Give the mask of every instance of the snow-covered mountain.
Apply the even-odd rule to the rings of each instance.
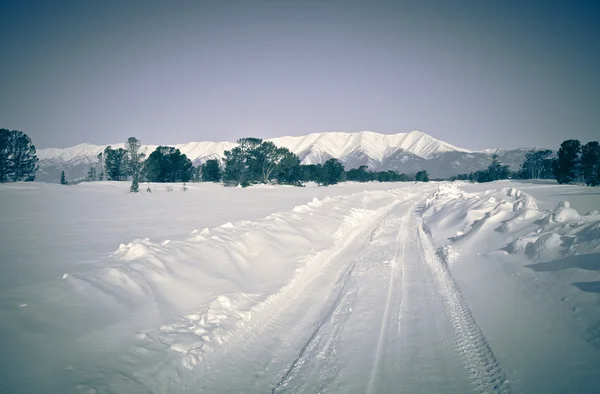
[[[331,158],[338,158],[347,169],[366,165],[372,170],[394,170],[406,173],[412,173],[424,169],[428,171],[432,177],[445,177],[486,168],[491,161],[492,154],[497,154],[501,157],[510,157],[508,164],[514,167],[520,165],[525,154],[526,150],[492,150],[475,152],[460,148],[439,140],[419,131],[395,134],[380,134],[368,131],[355,133],[332,132],[328,133],[316,133],[295,137],[288,136],[270,139],[275,145],[285,147],[298,155],[304,164],[320,164]],[[75,179],[85,176],[89,166],[97,161],[97,155],[105,149],[106,145],[79,144],[73,147],[61,149],[39,149],[38,154],[40,168],[36,178],[42,181],[58,181],[62,169],[66,172],[68,179]],[[221,159],[226,151],[236,146],[235,142],[218,142],[204,141],[173,145],[197,164],[212,158]],[[144,145],[141,150],[149,154],[155,149],[157,145]],[[114,148],[124,147],[123,143],[110,145]]]

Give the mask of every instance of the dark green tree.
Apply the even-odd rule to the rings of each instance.
[[[134,137],[130,137],[125,143],[125,149],[127,152],[127,158],[126,162],[127,170],[127,175],[128,175],[135,179],[139,177],[139,173],[143,164],[143,161],[145,157],[145,154],[141,152],[141,141]]]
[[[64,169],[62,172],[61,170],[60,184],[62,185],[66,185],[69,183],[66,181]]]
[[[316,182],[318,183],[322,176],[322,164],[308,164],[306,165],[301,165],[301,180],[304,182]]]
[[[429,182],[429,177],[427,171],[423,170],[416,173],[416,181],[421,182]]]
[[[249,137],[251,138],[243,138],[237,141],[239,145],[231,150],[224,152],[224,167],[223,180],[228,184],[236,184],[249,185],[257,180],[261,171],[260,160],[258,156],[257,148],[263,143],[262,139]]]
[[[9,181],[9,175],[11,172],[11,151],[10,147],[9,140],[10,131],[6,129],[0,129],[0,183],[3,183]]]
[[[283,156],[279,162],[276,168],[274,173],[274,177],[279,184],[283,184],[300,186],[302,178],[302,170],[300,164],[300,160],[297,155],[284,148],[285,150]]]
[[[489,181],[503,180],[501,179],[508,179],[510,172],[508,165],[502,165],[499,161],[497,155],[493,155],[492,162],[487,170]]]
[[[35,147],[28,135],[20,131],[14,130],[0,129],[0,182],[13,181],[33,181],[35,178],[35,173],[38,168],[37,164],[38,160]]]
[[[324,186],[335,185],[343,180],[344,172],[344,168],[341,162],[335,158],[331,158],[324,163],[322,167],[322,172],[319,181],[320,184]]]
[[[127,152],[124,148],[112,149],[109,145],[104,152],[104,163],[105,169],[107,180],[120,181],[126,178],[128,170],[127,167]]]
[[[581,163],[581,174],[586,185],[590,186],[594,186],[598,185],[598,181],[597,177],[598,171],[598,167],[600,167],[600,146],[598,141],[592,141],[582,146]]]
[[[559,184],[570,183],[576,181],[578,174],[578,167],[581,150],[581,143],[577,140],[567,140],[562,143],[560,148],[557,153],[557,158],[554,162],[554,168],[553,168],[555,177]]]
[[[193,165],[187,156],[183,154],[177,149],[173,147],[158,146],[155,151],[150,154],[144,165],[143,174],[144,179],[150,182],[189,182],[192,177],[193,169]]]
[[[348,170],[346,173],[346,181],[364,182],[372,181],[374,177],[372,173],[368,172],[368,167],[365,165],[363,165],[358,168]]]
[[[201,165],[201,178],[203,182],[220,182],[222,174],[221,173],[221,169],[218,160],[214,159],[210,159]]]

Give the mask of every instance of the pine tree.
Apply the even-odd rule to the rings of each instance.
[[[249,137],[251,138],[243,138],[238,140],[238,146],[229,151],[225,151],[223,160],[225,165],[223,176],[224,182],[232,184],[239,184],[248,185],[258,181],[261,177],[263,158],[263,153],[258,148],[263,143],[262,139]]]
[[[14,130],[0,129],[0,182],[13,181],[33,181],[35,178],[35,173],[38,168],[37,164],[38,160],[35,147],[28,135],[20,131]]]
[[[416,181],[425,182],[429,182],[429,177],[427,171],[423,170],[416,173]]]
[[[379,179],[378,174],[376,176],[368,171],[368,166],[363,165],[358,168],[350,169],[352,170],[347,171],[346,176],[347,181],[366,182],[373,180],[374,178]],[[386,177],[390,174],[385,174],[380,177]]]
[[[87,180],[91,182],[96,181],[97,177],[96,168],[95,166],[91,166],[88,171],[87,178]]]
[[[10,163],[11,154],[9,141],[9,137],[10,131],[6,129],[0,129],[0,183],[3,183],[9,181],[9,174],[11,171],[11,161]]]
[[[187,156],[183,154],[176,148],[164,146],[159,146],[149,156],[144,165],[144,178],[150,182],[187,182],[192,178],[193,170],[193,165]]]
[[[204,182],[220,182],[222,176],[221,171],[218,160],[214,159],[210,159],[201,165],[201,180]]]
[[[104,162],[107,180],[119,181],[125,179],[127,172],[127,152],[124,148],[112,149],[109,145],[104,152]]]
[[[562,143],[557,155],[557,158],[554,162],[554,174],[559,184],[570,183],[576,181],[578,174],[579,157],[581,150],[581,143],[577,140],[567,140]]]
[[[274,177],[279,184],[283,184],[301,186],[302,174],[302,170],[300,164],[300,160],[297,155],[284,148],[285,149],[284,154],[277,166],[274,173]]]
[[[64,169],[62,172],[61,170],[60,184],[62,185],[66,185],[69,183],[66,181]]]
[[[130,137],[125,144],[125,148],[127,152],[127,159],[126,163],[128,176],[129,175],[135,178],[139,177],[139,173],[142,166],[142,162],[145,157],[145,154],[140,152],[141,148],[141,142],[134,137]]]
[[[509,167],[506,165],[502,165],[499,161],[497,155],[493,155],[492,162],[487,170],[487,176],[491,182],[492,181],[506,179],[509,177],[510,173]]]
[[[320,178],[319,183],[324,186],[334,185],[338,183],[343,180],[344,168],[341,162],[335,158],[331,158],[324,163],[322,167],[322,172]]]
[[[582,147],[581,162],[581,174],[586,185],[597,186],[597,178],[598,168],[600,165],[600,144],[596,141],[591,141],[586,144]]]

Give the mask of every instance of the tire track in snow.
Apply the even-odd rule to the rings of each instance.
[[[420,217],[417,223],[417,234],[423,259],[431,270],[440,292],[445,301],[446,309],[455,333],[457,349],[462,358],[477,392],[484,393],[496,393],[507,394],[511,392],[510,385],[505,373],[496,359],[483,333],[477,324],[458,286],[455,282],[445,263],[439,258],[432,240]]]
[[[384,312],[382,318],[382,322],[379,334],[374,363],[373,363],[367,388],[367,393],[373,392],[373,387],[377,373],[380,367],[382,355],[381,356],[386,332],[389,328],[390,318],[390,311],[395,285],[396,276],[399,275],[402,283],[404,275],[402,266],[398,267],[399,264],[403,264],[406,246],[406,221],[410,213],[410,209],[402,219],[398,236],[397,241],[402,237],[402,242],[397,242],[394,254],[394,259],[391,265],[391,270],[388,285],[388,290]],[[401,311],[402,308],[403,296],[398,307]],[[401,252],[399,254],[399,244],[402,244]]]
[[[317,338],[320,331],[327,321],[329,321],[339,306],[345,295],[344,291],[351,275],[357,265],[362,260],[359,258],[354,260],[350,267],[344,276],[341,285],[334,301],[315,327],[310,336],[300,350],[298,354],[285,373],[270,392],[272,394],[285,390],[285,387],[291,380],[295,371],[301,363],[301,361],[314,340]],[[385,328],[387,326],[386,321],[389,320],[389,311],[393,290],[393,279],[397,262],[398,249],[394,254],[394,261],[391,265],[392,272],[390,275],[390,283],[383,320],[382,327],[377,348],[377,357],[373,369],[375,371],[378,364],[378,360],[382,347]],[[395,208],[386,214],[375,228],[371,230],[369,239],[365,245],[365,249],[371,244],[377,234],[377,231],[383,227],[387,217],[391,216],[400,209],[408,204],[408,201],[403,203],[396,204]],[[371,382],[375,373],[373,372],[369,384],[370,388]],[[402,222],[404,226],[405,217]]]

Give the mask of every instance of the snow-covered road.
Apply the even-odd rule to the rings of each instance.
[[[509,186],[472,193],[465,192],[458,183],[405,185],[391,190],[373,190],[320,199],[253,221],[238,221],[192,233],[189,237],[156,243],[142,238],[120,246],[102,265],[86,271],[68,273],[57,283],[37,290],[44,298],[15,312],[12,331],[35,338],[31,328],[50,323],[44,331],[55,342],[40,349],[40,359],[30,373],[39,383],[8,378],[10,392],[49,392],[106,393],[423,393],[596,392],[600,387],[596,366],[600,364],[600,320],[598,292],[581,290],[578,281],[599,279],[597,260],[600,250],[600,214],[580,215],[563,202],[552,211],[539,210],[533,197]],[[546,267],[574,258],[584,269],[570,272]],[[50,354],[59,347],[65,350],[63,354]]]
[[[196,375],[194,380],[185,384],[184,392],[200,386],[205,392],[377,393],[404,392],[408,393],[457,392],[510,392],[509,384],[445,264],[440,260],[418,214],[425,202],[422,194],[402,194],[388,206],[380,209],[338,240],[335,247],[315,257],[314,269],[309,270],[292,286],[277,296],[267,309],[261,311],[264,317],[256,316],[260,322],[234,339],[220,357],[205,360],[207,367]]]

